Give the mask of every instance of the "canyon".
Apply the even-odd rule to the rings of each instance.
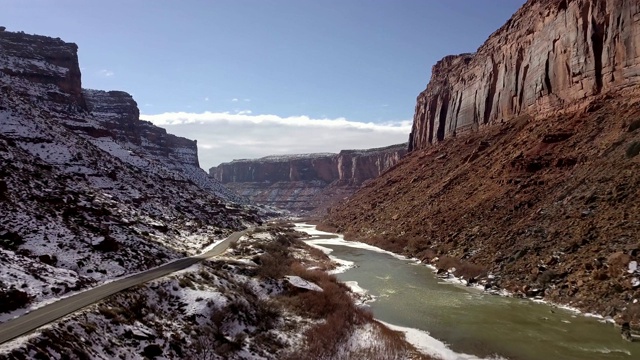
[[[346,234],[347,239],[359,240],[433,264],[442,272],[450,272],[470,283],[479,282],[487,289],[505,289],[515,296],[543,299],[603,315],[619,324],[630,323],[632,328],[640,329],[640,273],[636,265],[640,259],[640,216],[637,201],[640,196],[640,48],[640,3],[626,0],[587,0],[561,1],[529,0],[474,53],[446,57],[435,65],[427,88],[418,96],[408,155],[390,170],[368,183],[345,202],[333,207],[323,221],[324,228]]]
[[[0,32],[0,211],[0,258],[3,264],[0,273],[1,321],[24,312],[45,301],[128,274],[150,268],[187,254],[195,254],[216,239],[246,226],[263,222],[264,210],[245,204],[247,200],[236,195],[208,176],[199,166],[195,141],[170,135],[164,130],[140,119],[136,102],[125,92],[82,89],[77,45],[48,37],[4,30]]]
[[[447,56],[433,66],[430,82],[417,99],[412,130],[407,143],[383,148],[234,160],[204,171],[199,165],[197,143],[141,120],[137,102],[126,92],[83,89],[77,45],[50,37],[0,30],[0,264],[0,324],[56,299],[200,252],[236,230],[253,228],[224,256],[118,294],[55,323],[29,337],[0,348],[0,358],[112,358],[116,357],[221,358],[298,358],[312,354],[325,358],[424,358],[397,333],[390,331],[353,303],[357,296],[327,272],[337,267],[325,253],[300,241],[301,234],[285,223],[266,223],[273,216],[292,214],[321,220],[320,229],[344,234],[345,239],[368,243],[435,267],[439,278],[482,287],[488,293],[552,302],[600,315],[607,321],[640,332],[640,104],[640,3],[634,0],[529,0],[474,53]],[[447,325],[440,329],[476,348],[484,345]],[[456,287],[470,305],[480,297]],[[429,306],[423,296],[416,296],[416,308]],[[439,305],[450,309],[454,298],[448,297]],[[547,325],[551,316],[530,320]],[[388,273],[375,279],[395,281]],[[404,308],[410,319],[419,312]],[[506,316],[498,307],[495,317]]]
[[[49,359],[175,358],[296,359],[311,352],[330,358],[377,354],[390,358],[427,359],[399,333],[392,332],[356,305],[348,288],[326,273],[336,265],[323,253],[299,240],[300,234],[282,223],[265,223],[281,213],[252,203],[231,191],[200,168],[196,141],[173,135],[141,119],[136,101],[126,92],[83,89],[76,45],[52,38],[0,29],[0,261],[0,322],[4,333],[18,333],[11,320],[39,307],[48,315],[67,315],[25,336],[4,342],[0,348],[0,359],[44,358]],[[247,230],[223,257],[207,259],[190,267],[104,298],[99,288],[93,304],[73,313],[50,311],[43,305],[126,276],[139,277],[140,272],[207,251],[228,235],[243,228]],[[361,173],[346,165],[340,168],[346,183],[361,181]],[[365,166],[361,172],[394,160],[380,157],[377,164]]]
[[[273,206],[300,214],[322,214],[331,205],[351,195],[365,182],[378,176],[396,164],[406,153],[407,143],[380,148],[361,150],[343,150],[338,153],[306,154],[275,156],[269,156],[258,159],[243,159],[221,164],[209,170],[210,176],[232,190],[254,202]]]

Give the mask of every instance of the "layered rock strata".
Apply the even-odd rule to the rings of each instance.
[[[325,228],[344,233],[346,238],[362,241],[433,264],[442,272],[450,272],[469,281],[481,283],[488,290],[506,289],[516,296],[543,298],[607,316],[640,330],[640,241],[640,214],[637,201],[640,191],[640,2],[628,0],[530,0],[500,29],[492,35],[477,53],[446,57],[433,68],[432,80],[418,99],[408,155],[394,169],[373,180],[346,201],[333,208],[324,220]]]
[[[484,125],[504,121],[519,115],[548,116],[551,112],[563,109],[578,102],[609,91],[637,86],[640,82],[640,3],[635,0],[538,0],[527,2],[507,23],[498,30],[474,53],[446,57],[433,66],[431,80],[426,89],[418,96],[413,127],[409,142],[409,150],[421,149],[433,143]]]
[[[258,159],[235,160],[210,169],[210,175],[234,191],[254,201],[294,211],[308,211],[319,207],[337,198],[341,199],[351,194],[364,182],[377,176],[397,163],[406,153],[406,143],[382,148],[363,150],[344,150],[337,154],[328,153],[279,156],[270,156]]]

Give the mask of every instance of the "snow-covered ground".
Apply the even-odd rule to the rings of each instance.
[[[299,294],[322,294],[325,290],[311,279],[292,274],[276,278],[265,277],[260,267],[251,259],[268,258],[274,242],[289,243],[282,235],[283,231],[275,231],[271,228],[245,236],[221,258],[203,262],[134,289],[122,292],[27,337],[20,338],[0,346],[0,356],[34,358],[45,354],[52,359],[85,356],[94,359],[141,359],[152,354],[160,354],[164,358],[231,359],[277,359],[294,354],[308,344],[307,332],[327,320],[309,317],[304,309],[292,305]],[[348,358],[357,354],[392,354],[388,358],[399,359],[420,358],[408,345],[389,346],[389,336],[379,322],[365,321],[354,326],[326,359]],[[304,247],[291,243],[288,258],[301,258],[301,254],[307,253],[305,267],[327,259],[312,257]],[[307,354],[309,358],[320,359],[324,357]]]
[[[197,254],[232,232],[260,222],[265,211],[247,205],[199,168],[195,142],[178,137],[139,119],[136,104],[127,93],[81,90],[76,46],[57,39],[6,32],[0,33],[0,105],[0,255],[0,298],[16,298],[20,301],[7,300],[0,309],[0,323],[52,300],[116,278],[129,275],[189,255]]]

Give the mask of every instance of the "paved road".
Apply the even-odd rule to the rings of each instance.
[[[190,266],[203,260],[223,253],[231,243],[235,242],[249,230],[233,233],[211,250],[203,254],[178,260],[123,279],[111,282],[55,302],[14,319],[0,325],[0,344],[26,334],[40,327],[81,309],[107,297],[123,290],[167,275]]]

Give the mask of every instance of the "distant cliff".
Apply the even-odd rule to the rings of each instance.
[[[362,150],[344,150],[337,154],[329,153],[279,156],[270,156],[257,159],[235,160],[210,169],[210,175],[236,192],[258,203],[263,203],[294,211],[314,209],[337,197],[341,198],[352,193],[365,181],[376,177],[399,161],[406,153],[406,143],[382,148]]]
[[[426,90],[418,96],[413,127],[409,142],[409,150],[422,149],[430,144],[483,125],[503,121],[518,115],[545,116],[572,103],[605,92],[640,85],[640,24],[637,19],[640,15],[640,2],[633,0],[541,0],[527,2],[508,22],[493,34],[475,53],[446,57],[433,66],[431,80]]]

